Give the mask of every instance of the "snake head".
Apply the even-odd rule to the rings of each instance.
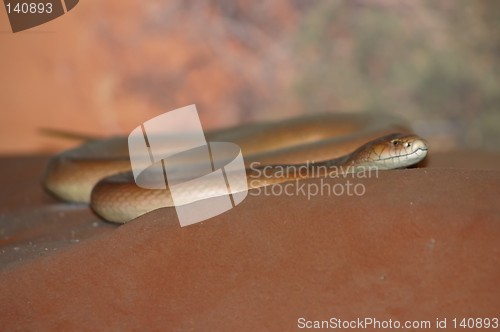
[[[354,162],[365,167],[376,167],[379,169],[392,169],[408,167],[417,163],[425,158],[428,150],[428,146],[425,140],[413,134],[401,134],[397,133],[381,137],[367,143],[358,149],[353,155],[358,155],[357,160]]]

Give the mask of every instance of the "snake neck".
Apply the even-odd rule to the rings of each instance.
[[[361,164],[357,158],[353,158],[352,154],[348,154],[337,158],[323,161],[310,163],[308,166],[310,171],[316,171],[316,174],[325,175],[335,173],[341,174],[354,173],[367,170],[363,164]]]

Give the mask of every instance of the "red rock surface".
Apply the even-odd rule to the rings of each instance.
[[[300,316],[310,320],[349,319],[371,317],[381,320],[429,320],[434,324],[437,318],[471,317],[498,317],[500,305],[500,209],[498,205],[500,190],[500,158],[498,154],[477,152],[457,152],[432,156],[426,168],[380,172],[378,178],[353,180],[366,187],[366,193],[358,197],[317,195],[308,200],[303,196],[249,196],[240,206],[208,221],[183,228],[178,227],[174,210],[158,210],[120,227],[102,222],[84,206],[62,204],[49,197],[40,188],[38,182],[46,157],[2,158],[0,176],[7,189],[1,192],[1,220],[0,320],[3,330],[160,330],[270,330],[279,331],[296,329]],[[343,180],[327,180],[333,186]],[[304,183],[316,184],[321,180],[315,179]]]

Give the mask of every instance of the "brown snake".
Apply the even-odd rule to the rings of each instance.
[[[326,172],[306,172],[302,174],[293,172],[285,176],[274,177],[259,171],[269,165],[285,167],[298,166],[306,164],[308,168],[315,167],[342,169],[352,173],[367,167],[375,167],[379,169],[392,169],[406,167],[417,163],[426,157],[428,147],[425,141],[414,134],[397,119],[379,115],[321,114],[279,121],[245,125],[206,133],[207,141],[226,141],[238,144],[241,148],[247,170],[249,189],[260,187],[292,180],[323,176]],[[43,180],[44,187],[52,194],[63,200],[77,202],[88,202],[97,214],[109,221],[123,223],[155,209],[173,206],[169,191],[144,189],[137,186],[130,171],[130,164],[126,137],[112,137],[114,138],[92,140],[74,149],[66,151],[51,158],[48,164]]]

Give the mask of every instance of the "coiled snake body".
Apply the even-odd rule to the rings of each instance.
[[[227,141],[237,143],[241,148],[247,170],[249,189],[255,188],[297,179],[301,179],[325,175],[325,172],[290,172],[288,176],[273,177],[265,176],[257,170],[267,166],[302,166],[340,169],[355,172],[366,167],[375,167],[379,169],[392,169],[406,167],[417,163],[425,157],[428,149],[425,141],[414,134],[397,119],[381,115],[322,114],[287,120],[246,125],[207,133],[206,137],[208,141]],[[43,185],[49,192],[63,200],[77,202],[88,202],[97,214],[109,221],[123,223],[158,208],[173,206],[169,191],[142,189],[135,184],[130,168],[126,137],[114,137],[106,139],[92,140],[74,149],[66,151],[53,157],[49,161],[43,180]]]

